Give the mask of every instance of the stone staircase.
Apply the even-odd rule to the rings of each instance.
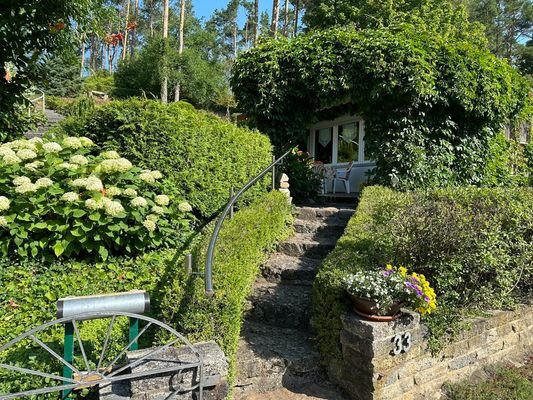
[[[340,400],[345,398],[338,390],[327,382],[326,374],[321,365],[318,352],[314,349],[312,333],[309,326],[312,304],[312,285],[320,264],[325,257],[335,246],[354,210],[345,206],[329,206],[327,207],[298,207],[294,236],[278,245],[278,252],[272,255],[262,267],[261,275],[254,285],[254,289],[249,301],[249,307],[241,334],[238,353],[238,369],[237,384],[234,392],[236,400],[275,399],[317,399]]]
[[[44,113],[46,118],[46,121],[44,125],[40,125],[36,127],[36,128],[25,133],[25,137],[29,139],[35,137],[41,137],[56,124],[65,118],[63,115],[59,114],[54,111],[49,109],[45,109]]]

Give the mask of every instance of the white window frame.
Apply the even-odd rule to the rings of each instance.
[[[344,116],[328,121],[322,121],[314,125],[310,129],[310,134],[308,140],[308,148],[312,156],[315,157],[316,130],[327,128],[333,128],[332,142],[332,165],[346,165],[349,163],[347,162],[338,163],[338,150],[339,138],[338,136],[339,126],[352,123],[359,123],[358,154],[358,161],[354,161],[354,165],[367,164],[372,164],[374,160],[366,160],[365,157],[364,147],[365,127],[365,121],[360,116],[354,115],[356,116]]]

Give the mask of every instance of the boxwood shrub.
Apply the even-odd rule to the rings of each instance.
[[[277,191],[264,195],[249,206],[236,213],[234,218],[225,222],[216,248],[213,279],[216,294],[210,298],[205,295],[202,276],[186,274],[183,267],[183,250],[165,250],[149,253],[137,258],[111,258],[105,263],[90,264],[78,262],[58,263],[45,267],[34,264],[0,264],[0,284],[3,289],[0,294],[0,345],[35,326],[54,319],[55,313],[55,301],[60,297],[86,295],[143,289],[149,292],[152,300],[152,316],[166,322],[187,336],[191,341],[214,340],[221,346],[229,359],[232,373],[235,367],[235,358],[246,299],[264,256],[265,251],[273,247],[275,243],[288,235],[291,218],[291,208],[282,194]],[[28,348],[14,348],[10,353],[8,363],[27,367],[29,362],[34,369],[44,368],[49,359],[33,352],[28,359]],[[211,224],[197,237],[192,245],[198,269],[203,270],[205,251],[211,232]],[[31,388],[31,378],[25,381],[9,378],[0,368],[0,393]],[[92,337],[95,343],[101,343],[108,325],[104,324],[90,332],[82,331],[82,337]],[[47,338],[47,343],[58,350],[62,342],[62,330],[57,330],[53,336]],[[45,398],[58,398],[53,394]]]
[[[69,131],[64,133],[87,136],[100,146],[109,150],[116,150],[135,164],[147,168],[160,170],[167,178],[168,190],[175,190],[190,201],[198,215],[203,219],[208,218],[227,202],[230,187],[239,188],[271,162],[272,148],[269,139],[255,131],[235,126],[214,115],[194,109],[190,104],[181,102],[164,105],[157,101],[131,99],[124,101],[114,101],[99,108],[81,124],[71,124],[65,125]],[[248,199],[256,197],[269,184],[266,178],[262,184],[256,185],[248,195]]]
[[[520,295],[531,295],[533,287],[533,249],[531,245],[533,232],[533,188],[498,188],[482,189],[471,187],[447,189],[424,192],[396,192],[390,189],[375,186],[364,189],[361,201],[344,234],[322,265],[314,284],[314,313],[313,322],[318,338],[318,345],[325,358],[331,361],[341,357],[339,342],[340,314],[349,308],[342,280],[346,273],[386,264],[403,265],[419,273],[423,273],[437,291],[438,310],[425,319],[432,332],[433,338],[449,330],[454,315],[460,316],[473,311],[500,308],[512,305]],[[434,344],[435,348],[446,341],[441,338]]]

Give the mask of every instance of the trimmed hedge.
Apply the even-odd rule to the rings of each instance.
[[[341,328],[340,314],[348,310],[349,306],[342,281],[343,276],[347,273],[387,264],[402,265],[425,275],[436,291],[439,310],[428,316],[426,322],[434,335],[445,333],[453,318],[451,314],[506,307],[513,304],[518,295],[533,293],[533,249],[531,245],[533,233],[533,188],[503,188],[481,189],[472,187],[447,189],[424,192],[396,192],[390,189],[374,186],[365,189],[356,213],[349,223],[344,235],[322,265],[314,284],[314,311],[313,324],[317,332],[317,343],[326,360],[340,359],[339,333]]]
[[[33,327],[53,319],[55,314],[55,300],[71,294],[77,296],[130,290],[134,288],[148,290],[152,299],[153,316],[164,321],[186,335],[191,341],[214,340],[221,346],[230,361],[231,373],[235,373],[235,358],[246,299],[264,256],[264,252],[272,248],[276,242],[285,238],[290,233],[291,208],[284,195],[278,192],[272,192],[264,195],[249,206],[236,213],[234,218],[225,222],[216,249],[213,279],[215,294],[211,298],[205,296],[203,278],[196,275],[187,275],[184,270],[182,252],[168,250],[150,253],[135,259],[111,259],[105,264],[86,264],[76,262],[52,265],[46,268],[26,265],[0,265],[0,285],[4,288],[0,294],[0,303],[4,305],[0,310],[0,345]],[[193,247],[199,269],[203,270],[206,246],[210,238],[210,228],[196,239]],[[21,389],[23,382],[11,382],[0,374],[0,394],[11,388]],[[15,349],[12,361],[27,366],[27,350]],[[105,334],[106,324],[102,324],[100,332],[88,332],[99,343]],[[46,342],[55,347],[62,341],[62,332],[58,331],[56,335]],[[36,369],[50,359],[37,356],[30,361]]]
[[[159,169],[167,178],[167,191],[173,190],[190,201],[200,218],[207,219],[215,214],[228,200],[230,186],[240,188],[272,161],[272,147],[268,138],[254,131],[238,127],[221,119],[214,115],[194,109],[190,104],[182,102],[165,105],[157,101],[130,99],[125,101],[114,101],[99,108],[81,124],[68,124],[66,134],[84,135],[89,137],[103,148],[117,151],[135,164],[151,169]],[[262,183],[254,186],[248,193],[246,199],[255,198],[268,187],[269,180],[265,178]]]

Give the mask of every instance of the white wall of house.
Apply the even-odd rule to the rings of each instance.
[[[310,155],[317,161],[323,162],[326,167],[331,167],[337,169],[346,168],[350,161],[354,161],[350,177],[350,186],[351,192],[359,192],[361,183],[367,181],[368,177],[366,173],[374,167],[375,163],[367,158],[365,154],[365,145],[364,141],[365,131],[365,124],[363,119],[356,115],[346,115],[335,119],[327,121],[321,121],[310,128],[308,138],[308,147]],[[338,181],[336,189],[337,192],[344,192],[344,185]],[[332,192],[332,181],[328,181],[327,191]]]

